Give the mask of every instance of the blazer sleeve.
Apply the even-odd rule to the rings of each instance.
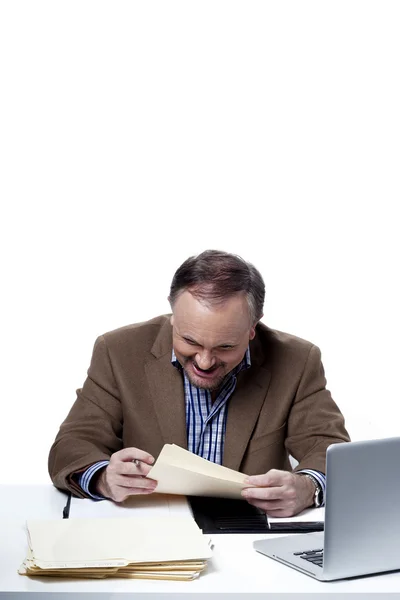
[[[311,346],[288,419],[287,428],[287,437],[285,443],[287,450],[299,463],[295,470],[306,469],[314,469],[326,473],[326,451],[329,445],[334,443],[351,441],[345,428],[343,416],[326,387],[326,380],[322,363],[320,350],[315,346]]]
[[[102,335],[96,340],[87,378],[82,388],[77,390],[77,398],[65,420],[62,424],[50,451],[48,465],[50,477],[57,488],[71,491],[74,495],[85,497],[84,493],[74,481],[73,474],[83,470],[90,465],[101,460],[108,460],[112,454],[122,448],[122,412],[119,394],[105,340]]]

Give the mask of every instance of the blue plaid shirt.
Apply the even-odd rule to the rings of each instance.
[[[210,391],[198,388],[190,382],[184,370],[177,359],[173,349],[171,361],[174,367],[183,373],[187,432],[188,450],[206,459],[218,464],[222,464],[225,437],[228,403],[236,387],[237,376],[241,371],[251,367],[250,350],[247,348],[244,358],[226,377],[219,390],[217,397],[213,403]],[[79,478],[79,484],[85,493],[94,499],[99,500],[104,498],[96,495],[89,491],[90,480],[97,471],[107,465],[109,461],[100,461],[90,466]],[[297,472],[310,474],[318,481],[322,489],[324,499],[326,480],[325,475],[321,472],[309,469],[305,469]]]

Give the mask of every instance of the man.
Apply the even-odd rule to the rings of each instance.
[[[77,392],[77,400],[62,425],[50,452],[48,469],[55,485],[82,497],[107,498],[120,502],[131,495],[153,493],[158,483],[146,476],[165,443],[175,443],[207,459],[245,473],[248,485],[243,491],[243,497],[272,516],[292,516],[307,507],[323,503],[325,484],[325,454],[330,444],[349,440],[341,413],[325,387],[326,382],[318,348],[305,340],[273,330],[261,323],[265,291],[263,279],[255,267],[237,256],[223,252],[209,250],[185,261],[174,275],[169,296],[172,313],[110,332],[97,339],[86,381]],[[299,462],[294,472],[290,467],[289,454]]]

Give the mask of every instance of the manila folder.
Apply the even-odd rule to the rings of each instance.
[[[241,489],[251,486],[244,484],[246,475],[223,466],[211,462],[188,451],[174,444],[165,444],[157,460],[147,476],[159,482],[155,491],[159,493],[232,498],[241,499]]]

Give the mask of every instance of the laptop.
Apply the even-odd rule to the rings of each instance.
[[[391,571],[400,569],[400,437],[375,440],[333,444],[327,449],[326,468],[325,531],[303,534],[258,540],[252,544],[258,552],[322,581],[334,580]]]

